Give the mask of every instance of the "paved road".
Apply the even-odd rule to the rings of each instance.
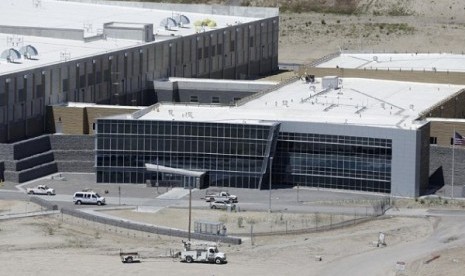
[[[105,196],[108,206],[130,205],[135,206],[174,207],[188,207],[189,201],[189,190],[179,188],[171,189],[163,187],[155,188],[139,184],[103,184],[95,182],[95,174],[60,174],[17,185],[13,183],[5,183],[0,191],[0,199],[28,199],[24,193],[25,189],[40,184],[48,185],[56,190],[57,196],[40,196],[44,199],[54,202],[60,207],[84,208],[80,206],[75,206],[72,202],[72,194],[87,187]],[[238,196],[239,200],[238,206],[240,210],[246,210],[269,211],[271,198],[271,212],[328,212],[335,213],[365,215],[373,213],[372,202],[386,197],[383,195],[350,193],[352,192],[331,191],[302,188],[296,189],[278,189],[270,191],[264,190],[229,188],[229,192]],[[209,204],[204,201],[205,190],[192,190],[192,208],[208,208]]]

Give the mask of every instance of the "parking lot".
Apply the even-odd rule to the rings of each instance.
[[[90,189],[105,197],[108,206],[130,205],[139,206],[152,206],[161,207],[166,206],[187,207],[189,203],[189,190],[180,188],[154,187],[148,187],[144,184],[104,184],[95,182],[95,174],[61,173],[18,185],[5,183],[2,190],[18,191],[41,184],[54,188],[56,192],[56,196],[40,196],[45,199],[56,202],[61,207],[73,207],[72,197],[75,192],[85,189]],[[216,188],[225,190],[237,196],[240,201],[236,204],[239,209],[261,211],[282,212],[290,211],[295,212],[322,212],[345,213],[353,214],[353,212],[370,214],[374,201],[385,199],[386,195],[337,191],[320,190],[300,187],[291,189],[281,189],[263,190],[231,188]],[[209,204],[204,199],[206,190],[192,189],[192,208],[208,208]],[[12,197],[19,196],[15,191],[14,193],[7,193]],[[82,208],[80,205],[75,208]]]

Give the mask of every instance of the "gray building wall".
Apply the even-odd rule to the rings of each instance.
[[[418,157],[423,149],[417,145],[421,141],[425,138],[426,131],[421,130],[410,130],[363,126],[357,126],[345,124],[315,123],[301,122],[282,122],[280,132],[311,133],[335,135],[343,135],[361,137],[369,137],[387,139],[392,139],[391,186],[391,194],[396,196],[415,197],[420,195],[420,186],[427,185],[420,183],[422,177],[419,176],[425,175],[424,169],[428,174],[428,167],[419,164],[419,159]]]
[[[238,100],[264,90],[269,89],[276,85],[275,83],[257,82],[229,81],[228,83],[207,79],[203,79],[202,81],[186,79],[171,79],[169,80],[158,80],[154,81],[154,88],[156,97],[159,102],[191,102],[191,96],[197,97],[199,103],[213,103],[213,97],[217,97],[220,104],[231,104]]]
[[[159,42],[152,42],[137,46],[84,58],[69,60],[37,68],[6,74],[0,76],[0,143],[12,142],[44,133],[44,129],[46,106],[69,102],[84,102],[104,104],[137,105],[150,105],[148,94],[152,89],[154,80],[172,76],[181,77],[234,79],[251,78],[278,70],[278,62],[279,19],[277,16],[261,20]]]

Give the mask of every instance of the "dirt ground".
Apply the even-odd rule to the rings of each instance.
[[[249,238],[245,237],[242,245],[220,244],[220,250],[226,253],[229,261],[226,265],[203,264],[187,264],[165,256],[182,249],[180,239],[161,236],[114,228],[71,218],[64,218],[60,215],[53,216],[5,220],[0,221],[0,260],[16,260],[3,262],[0,268],[0,275],[72,275],[94,273],[106,275],[200,275],[340,275],[341,270],[350,275],[462,275],[465,264],[465,242],[462,236],[465,226],[464,217],[459,223],[457,219],[442,219],[430,217],[413,218],[405,217],[387,217],[343,229],[326,232],[296,235],[269,236]],[[172,212],[138,213],[130,216],[140,221],[164,221],[169,224],[182,219],[174,217]],[[122,264],[119,258],[119,250],[128,251],[137,251],[141,254],[142,263]],[[25,210],[27,203],[30,210],[34,209],[34,204],[16,201],[2,201],[2,210]],[[385,232],[387,246],[378,248],[374,244],[380,231]],[[406,262],[403,272],[397,262]],[[437,255],[441,256],[428,263],[424,263]],[[227,216],[227,212],[219,211],[221,216]],[[270,215],[263,212],[262,218]],[[123,214],[128,211],[117,211]],[[255,214],[257,221],[260,216]],[[323,259],[317,260],[317,256]]]
[[[433,1],[415,0],[362,0],[352,2],[358,2],[357,13],[349,15],[342,14],[310,12],[304,13],[293,13],[285,12],[280,14],[279,61],[287,63],[308,63],[327,54],[339,51],[394,52],[435,52],[440,53],[451,52],[460,54],[464,52],[465,38],[465,2],[455,0],[437,0]]]

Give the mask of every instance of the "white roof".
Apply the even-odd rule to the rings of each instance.
[[[125,6],[109,5],[50,0],[2,0],[0,11],[0,26],[17,26],[83,30],[84,37],[90,37],[102,32],[104,23],[117,22],[112,26],[128,26],[137,27],[137,25],[149,23],[153,24],[156,42],[181,36],[194,34],[199,31],[194,26],[194,22],[198,20],[211,19],[217,23],[217,29],[230,25],[257,20],[257,18],[182,12],[178,12],[190,18],[191,23],[182,27],[175,27],[171,31],[160,27],[160,23],[163,19],[178,14],[175,10],[160,10]],[[140,45],[143,41],[117,39],[113,38],[88,42],[81,40],[61,39],[0,33],[0,53],[9,48],[14,48],[18,50],[21,46],[32,45],[39,51],[38,60],[17,60],[18,63],[9,63],[5,60],[0,60],[0,74],[18,71],[62,61],[64,56],[68,59],[75,59],[107,52],[123,48]],[[213,29],[206,27],[202,31],[208,31]]]
[[[238,106],[227,106],[217,107],[206,105],[178,104],[162,104],[149,107],[151,111],[142,115],[139,119],[152,120],[204,121],[213,122],[240,122],[244,123],[256,121],[292,121],[346,124],[405,129],[417,128],[425,123],[416,121],[420,113],[464,88],[465,86],[377,80],[350,78],[344,78],[340,83],[341,89],[322,90],[321,79],[316,79],[316,83],[311,85],[299,80]]]
[[[335,68],[337,67],[351,69],[370,69],[397,70],[430,71],[434,71],[465,72],[465,55],[441,53],[410,53],[406,54],[386,53],[341,53],[339,56],[316,66],[319,68]]]
[[[173,168],[155,164],[152,164],[146,163],[145,166],[148,171],[154,171],[168,173],[181,174],[179,175],[190,176],[199,177],[205,174],[205,172],[202,172],[189,170],[177,168]]]

